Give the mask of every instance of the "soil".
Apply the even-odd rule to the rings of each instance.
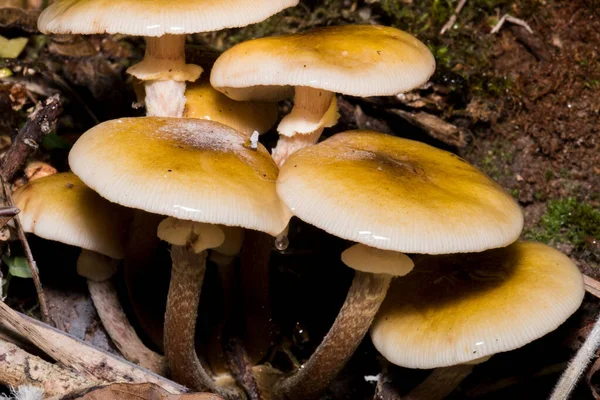
[[[208,48],[217,52],[253,37],[291,32],[317,26],[352,23],[380,23],[408,30],[430,46],[439,66],[429,85],[401,97],[369,99],[339,97],[341,122],[324,136],[343,130],[366,127],[430,143],[463,156],[501,184],[517,199],[526,214],[523,238],[544,241],[567,253],[586,274],[600,280],[600,71],[600,3],[596,0],[468,0],[454,25],[443,36],[439,32],[456,7],[457,0],[313,0],[252,27],[192,36],[190,58]],[[67,150],[79,135],[100,120],[143,113],[130,107],[135,98],[130,79],[124,73],[127,66],[142,56],[142,43],[139,39],[107,36],[46,38],[22,27],[23,20],[6,27],[0,19],[0,34],[8,37],[29,36],[31,41],[20,58],[3,63],[15,71],[13,78],[0,80],[0,135],[13,135],[32,105],[39,99],[60,91],[69,100],[57,134],[47,139],[35,158],[65,171]],[[280,339],[301,363],[319,343],[339,309],[351,278],[337,255],[348,244],[295,220],[290,233],[290,249],[273,255],[272,272],[275,315],[280,324]],[[598,300],[587,294],[583,307],[555,332],[519,350],[493,357],[466,379],[451,399],[546,398],[557,378],[586,335],[600,309]],[[375,386],[364,378],[386,371],[390,386],[404,393],[419,382],[426,373],[385,365],[367,338],[325,398],[340,399],[372,399]],[[432,127],[417,126],[401,115],[424,112],[450,125],[453,136],[432,134]],[[21,282],[8,292],[10,304],[23,311],[35,305],[34,290]],[[92,317],[85,311],[86,338],[99,343],[105,340]],[[67,294],[62,301],[88,302],[78,282],[71,289],[60,283],[57,290],[76,294]],[[508,21],[495,35],[490,31],[505,13],[525,21],[532,31]],[[590,399],[595,380],[580,383],[573,398]],[[271,146],[277,136],[273,131],[260,139]],[[80,314],[62,316],[64,324],[82,319]],[[41,255],[40,265],[52,261],[52,256]],[[274,362],[292,364],[279,354]],[[315,265],[324,262],[332,267],[326,271]],[[326,293],[329,300],[325,306],[320,295]],[[56,285],[56,279],[47,279],[48,285]],[[282,105],[282,113],[289,109],[289,104]]]

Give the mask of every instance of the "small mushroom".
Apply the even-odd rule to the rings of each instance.
[[[204,119],[222,123],[250,136],[255,132],[262,134],[268,131],[277,123],[278,113],[277,104],[270,102],[241,102],[233,100],[223,94],[212,87],[209,82],[204,80],[188,85],[185,94],[187,100],[183,116],[184,117]]]
[[[273,151],[273,159],[281,166],[293,152],[317,142],[324,128],[335,125],[338,118],[335,93],[364,97],[373,96],[394,95],[416,88],[427,81],[435,70],[435,61],[431,53],[425,45],[409,34],[391,27],[348,25],[344,26],[320,28],[303,33],[251,40],[237,45],[222,54],[214,64],[211,74],[211,84],[234,100],[261,100],[278,101],[290,96],[295,91],[293,109],[281,122],[277,129],[281,135],[278,145]]]
[[[280,170],[277,189],[282,200],[299,218],[336,236],[363,244],[346,251],[343,256],[353,268],[370,272],[357,273],[342,309],[353,308],[355,315],[362,315],[360,322],[345,318],[342,312],[317,350],[300,371],[278,384],[277,390],[292,398],[315,398],[341,369],[363,337],[355,332],[366,332],[386,294],[390,278],[380,272],[403,265],[404,253],[421,253],[436,254],[479,251],[508,245],[517,239],[523,226],[523,216],[514,199],[495,183],[461,158],[422,143],[369,131],[351,131],[336,135],[316,145],[304,149],[292,155]],[[380,260],[377,265],[371,263],[375,258]],[[378,289],[371,282],[380,282]],[[343,352],[344,357],[339,357],[337,352]]]
[[[148,349],[138,337],[121,307],[111,279],[124,255],[125,236],[128,220],[127,211],[117,205],[109,202],[87,187],[73,173],[59,173],[31,181],[17,190],[14,195],[15,204],[21,209],[20,217],[25,231],[46,239],[55,241],[82,248],[81,253],[77,262],[77,270],[80,275],[86,278],[92,299],[104,326],[113,341],[125,358],[157,373],[165,373],[165,363],[163,357]]]
[[[413,272],[393,283],[371,329],[371,337],[376,348],[390,363],[409,368],[439,368],[407,396],[411,399],[439,400],[450,394],[471,371],[474,365],[486,360],[494,354],[518,348],[554,330],[579,308],[585,293],[582,276],[578,268],[562,253],[543,244],[531,242],[518,242],[504,248],[485,251],[480,253],[416,257]]]
[[[40,16],[38,26],[43,33],[68,34],[97,34],[101,33],[134,35],[146,37],[146,50],[144,60],[129,68],[127,72],[146,83],[146,106],[148,115],[181,117],[185,104],[185,81],[194,81],[202,74],[202,67],[185,62],[185,42],[187,34],[220,30],[225,28],[240,27],[259,22],[284,9],[298,4],[298,0],[263,0],[250,2],[246,0],[183,0],[174,2],[167,0],[58,0],[45,9]]]
[[[159,225],[158,236],[170,243],[173,265],[165,318],[165,354],[174,377],[186,385],[195,389],[208,388],[228,398],[238,398],[242,393],[235,387],[220,387],[200,362],[195,351],[194,338],[198,306],[209,248],[231,257],[235,246],[226,240],[227,229],[220,226],[241,227],[276,235],[284,229],[290,218],[289,212],[280,201],[276,193],[277,168],[264,146],[258,146],[256,150],[249,148],[247,136],[221,124],[207,120],[147,117],[124,119],[102,123],[85,133],[73,147],[69,157],[69,162],[74,172],[93,189],[109,200],[122,205],[169,217]]]

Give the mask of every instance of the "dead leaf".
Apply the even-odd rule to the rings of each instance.
[[[156,385],[151,383],[139,384],[119,384],[121,383],[89,389],[78,397],[71,395],[65,396],[64,399],[81,400],[111,400],[115,399],[126,400],[223,400],[223,398],[217,395],[208,393],[172,394]]]
[[[12,29],[15,28],[28,32],[33,33],[38,33],[37,24],[37,20],[40,14],[40,10],[25,10],[18,8],[6,7],[4,8],[0,8],[0,28]]]

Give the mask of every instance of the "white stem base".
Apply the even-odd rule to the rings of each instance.
[[[291,155],[297,151],[316,144],[323,131],[322,127],[311,134],[307,135],[296,135],[292,137],[280,136],[276,146],[272,151],[272,157],[276,163],[280,168]]]
[[[185,93],[186,86],[185,82],[167,81],[148,81],[145,86],[146,92],[145,104],[147,116],[168,117],[182,118],[186,102]]]

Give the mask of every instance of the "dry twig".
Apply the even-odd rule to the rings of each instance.
[[[54,95],[43,102],[40,102],[33,113],[29,116],[28,120],[16,137],[11,147],[6,153],[2,160],[1,169],[3,179],[7,182],[11,182],[15,175],[25,164],[27,159],[32,153],[38,149],[44,136],[50,133],[54,132],[58,120],[62,112],[63,108],[61,100],[58,95]]]
[[[15,387],[26,385],[34,386],[43,389],[45,396],[52,396],[65,394],[75,390],[98,385],[100,382],[85,377],[69,369],[48,362],[36,356],[30,354],[11,343],[0,339],[0,360],[2,363],[2,368],[0,368],[0,383],[8,386]]]
[[[462,10],[465,5],[467,0],[461,0],[457,6],[454,12],[447,22],[442,28],[440,32],[440,35],[444,35],[444,33],[452,27],[456,21],[458,16]]]
[[[82,342],[75,338],[40,322],[25,316],[11,309],[5,304],[0,301],[0,330],[16,335],[20,340],[31,342],[62,365],[72,368],[91,379],[99,380],[105,383],[119,382],[130,383],[155,383],[171,393],[184,393],[188,391],[186,388],[125,360],[102,351]]]
[[[508,22],[524,27],[530,34],[533,34],[533,31],[529,25],[523,20],[513,17],[508,14],[503,15],[498,22],[491,31],[490,33],[495,34],[499,32],[507,21]]]
[[[34,259],[28,242],[20,221],[18,215],[14,215],[14,219],[15,225],[19,239],[22,245],[25,255],[35,286],[40,307],[40,311],[43,321],[49,324],[52,324],[49,315],[47,303],[44,295],[37,265]],[[7,184],[1,175],[0,180],[2,187],[0,190],[3,195],[3,203],[10,207],[14,207],[14,205],[10,190]]]
[[[467,140],[463,131],[454,125],[444,121],[437,116],[423,112],[413,113],[398,109],[394,109],[389,111],[406,120],[408,122],[422,129],[430,136],[448,145],[458,148],[464,148],[467,144]]]

